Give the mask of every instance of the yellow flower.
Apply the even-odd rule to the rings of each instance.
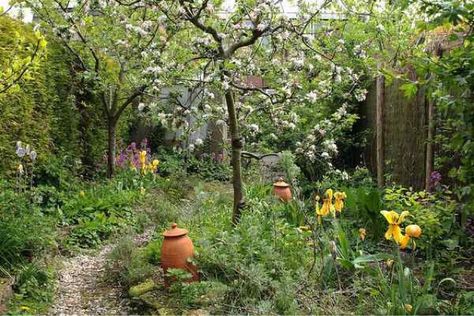
[[[348,196],[346,196],[345,192],[335,192],[334,194],[335,202],[334,207],[336,211],[341,212],[344,206],[344,199]]]
[[[401,240],[400,243],[400,247],[401,249],[405,249],[407,246],[410,240],[410,236],[406,235],[404,235]]]
[[[29,312],[33,309],[29,308],[31,307],[25,306],[24,305],[19,308],[23,311]]]
[[[332,189],[328,189],[327,191],[326,189],[325,196],[326,196],[323,200],[323,204],[318,215],[323,216],[327,216],[330,212],[334,212],[334,206],[332,203],[333,195],[333,191]]]
[[[408,225],[405,229],[406,235],[410,236],[411,237],[419,238],[421,236],[422,232],[421,228],[417,225],[411,224],[413,225]]]
[[[364,241],[366,236],[366,229],[364,228],[360,228],[359,231],[359,236],[362,241]]]
[[[409,215],[409,211],[404,211],[400,214],[394,211],[381,211],[381,213],[385,218],[389,224],[389,227],[385,234],[385,238],[388,240],[394,239],[397,244],[401,243],[404,237],[401,231],[401,229],[399,225],[404,221],[405,217]]]
[[[332,202],[333,194],[333,190],[331,189],[327,189],[325,193],[326,197]]]
[[[22,164],[19,164],[17,170],[20,175],[22,175],[24,173],[24,169]]]
[[[140,152],[139,156],[139,160],[142,166],[143,169],[144,167],[146,162],[146,158],[147,152],[144,150]]]
[[[317,195],[316,194],[315,201],[315,208],[316,214],[318,218],[318,223],[321,224],[321,217],[327,215],[327,214],[322,213],[319,203],[320,197]]]

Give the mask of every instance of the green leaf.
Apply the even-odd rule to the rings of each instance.
[[[401,89],[404,93],[404,96],[408,98],[415,96],[418,90],[418,88],[416,84],[414,83],[405,83],[400,86],[400,91]]]

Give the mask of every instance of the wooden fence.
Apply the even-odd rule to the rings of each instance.
[[[406,98],[400,88],[401,83],[395,80],[389,84],[385,84],[382,121],[383,139],[384,174],[387,182],[393,182],[419,189],[425,188],[425,174],[426,148],[428,128],[427,119],[427,102],[424,90],[419,90],[413,98]],[[369,169],[375,174],[377,173],[376,162],[377,153],[376,142],[376,116],[377,92],[375,82],[370,88],[362,113],[363,125],[371,131],[367,148],[364,154]]]

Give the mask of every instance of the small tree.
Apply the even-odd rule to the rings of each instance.
[[[80,2],[73,6],[70,1],[58,0],[25,0],[26,4],[32,9],[34,13],[74,58],[76,63],[75,68],[83,79],[84,89],[90,89],[97,97],[101,103],[108,134],[107,157],[107,176],[112,177],[114,173],[116,150],[116,141],[117,125],[124,112],[133,103],[139,100],[146,92],[159,89],[161,83],[159,78],[167,65],[165,61],[164,52],[173,33],[161,22],[160,13],[154,7],[139,3],[124,5],[114,2]]]
[[[186,53],[180,54],[183,59],[180,63],[187,65],[194,70],[176,77],[176,84],[188,86],[200,98],[199,107],[188,102],[186,110],[181,111],[186,106],[180,103],[180,111],[186,113],[195,113],[200,111],[207,120],[213,116],[228,123],[231,139],[234,200],[232,222],[236,225],[241,214],[244,202],[241,160],[244,145],[242,132],[257,133],[259,128],[257,124],[250,124],[252,116],[266,119],[274,125],[281,124],[281,129],[294,128],[297,117],[295,110],[308,99],[307,93],[315,86],[307,83],[308,74],[314,72],[314,68],[307,66],[305,59],[317,62],[325,58],[331,62],[330,58],[312,48],[310,43],[301,41],[307,36],[307,28],[320,17],[321,10],[331,1],[326,2],[319,6],[307,6],[300,8],[299,12],[293,19],[284,13],[279,4],[268,1],[236,1],[234,7],[227,9],[225,3],[207,0],[191,2],[181,0],[160,3],[161,10],[165,13],[169,22],[187,30],[189,39],[182,48]],[[332,75],[336,70],[334,62],[323,73]],[[225,108],[220,107],[220,100],[214,96],[222,91]],[[168,116],[175,121],[177,115]]]

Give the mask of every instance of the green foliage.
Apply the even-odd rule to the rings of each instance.
[[[226,181],[230,180],[231,171],[230,167],[227,163],[223,162],[218,162],[214,160],[210,157],[206,155],[207,156],[196,157],[192,156],[190,160],[186,163],[187,171],[191,174],[197,174],[205,180],[212,181]]]
[[[126,237],[122,239],[112,251],[109,256],[110,260],[107,267],[107,275],[115,281],[127,288],[138,284],[151,277],[156,268],[147,260],[145,252],[141,249],[138,249],[132,240]]]
[[[12,303],[13,306],[17,301],[22,303],[19,311],[23,311],[30,313],[35,313],[44,312],[49,305],[53,300],[53,287],[54,289],[53,275],[52,271],[34,262],[32,263],[28,263],[19,267],[15,272],[16,278],[14,286],[14,289],[16,293]],[[12,310],[10,312],[14,313],[18,311]]]
[[[452,250],[452,243],[457,245],[459,236],[456,232],[457,226],[455,217],[456,205],[451,196],[451,192],[440,192],[435,194],[431,194],[424,191],[416,192],[412,190],[401,187],[394,187],[385,189],[384,200],[384,205],[387,209],[404,210],[408,210],[412,217],[407,218],[407,223],[416,223],[421,227],[423,232],[421,238],[416,242],[418,247],[432,253],[435,249],[439,251],[440,247],[446,247]]]
[[[367,232],[367,237],[377,240],[382,237],[386,229],[386,225],[380,218],[380,210],[383,209],[382,204],[382,195],[379,189],[373,187],[359,186],[361,187],[347,188],[343,190],[347,195],[346,204],[347,212],[346,216],[352,220],[352,224],[356,229],[361,228],[366,228]]]

